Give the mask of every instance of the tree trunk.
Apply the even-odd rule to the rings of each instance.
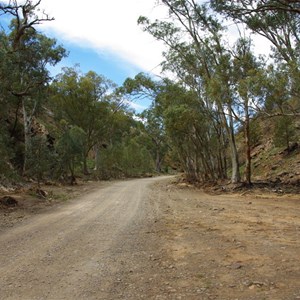
[[[232,174],[231,179],[231,183],[238,183],[242,180],[241,179],[239,168],[239,162],[238,153],[235,140],[234,129],[233,118],[231,108],[229,105],[229,126],[224,112],[222,110],[221,112],[221,116],[224,127],[228,135],[229,144],[230,148],[231,160]]]
[[[226,140],[224,133],[224,132],[221,127],[220,131],[217,132],[218,136],[218,144],[219,142],[218,149],[217,157],[218,167],[218,178],[223,179],[228,179],[227,174],[226,150],[226,144],[225,140]]]
[[[286,142],[287,150],[289,154],[290,151],[290,146],[289,135],[289,131],[288,126],[289,125],[285,124],[285,128]]]
[[[156,151],[156,171],[159,173],[161,173],[161,159],[160,154],[158,148]]]
[[[250,124],[248,108],[248,101],[245,101],[245,116],[244,129],[244,133],[246,152],[246,156],[245,171],[244,175],[245,179],[245,182],[249,185],[251,185],[251,158],[250,131]]]
[[[23,117],[24,135],[24,157],[22,170],[22,174],[23,176],[26,174],[28,161],[28,157],[30,149],[30,121],[29,121],[25,105],[25,100],[23,96],[22,99],[22,103]]]
[[[94,171],[97,171],[99,169],[100,159],[100,153],[99,144],[97,144],[94,146],[95,158],[95,164]]]
[[[31,153],[31,130],[33,118],[35,114],[37,105],[37,102],[35,102],[31,112],[29,115],[26,108],[26,98],[25,96],[21,96],[21,100],[23,113],[24,135],[24,159],[22,171],[24,177],[24,174],[25,176],[28,169],[28,158]]]
[[[87,164],[87,155],[84,155],[83,162],[83,173],[84,175],[88,175],[89,173],[88,167]]]
[[[198,179],[196,170],[195,165],[195,164],[192,158],[188,157],[186,159],[187,174],[188,172],[187,180],[190,182],[197,182]]]

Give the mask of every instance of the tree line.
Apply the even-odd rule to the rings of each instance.
[[[300,16],[299,12],[300,1],[273,1],[269,0],[259,1],[228,1],[162,0],[157,2],[168,9],[168,17],[161,20],[150,20],[143,15],[137,20],[144,30],[165,44],[164,61],[162,65],[163,70],[172,74],[176,81],[163,80],[160,93],[155,98],[152,110],[161,116],[166,133],[179,160],[190,180],[213,181],[227,178],[230,170],[232,184],[242,180],[251,185],[251,149],[256,145],[258,136],[257,127],[263,118],[274,117],[273,127],[274,133],[273,139],[277,146],[285,145],[288,149],[291,143],[299,140],[300,92]],[[253,40],[254,35],[259,35],[271,44],[270,54],[268,57],[255,54]],[[234,43],[229,43],[228,34],[233,25],[239,34]],[[238,146],[236,140],[242,131],[244,143],[242,154]],[[244,156],[243,174],[241,174],[241,161],[240,156]]]
[[[1,180],[24,177],[35,179],[39,182],[45,180],[73,180],[77,176],[91,175],[102,178],[139,176],[156,172],[167,172],[172,169],[185,172],[189,181],[213,181],[230,177],[233,183],[244,181],[251,184],[251,150],[261,139],[258,128],[262,118],[271,118],[274,126],[274,143],[288,146],[299,138],[300,86],[299,1],[208,1],[203,4],[193,0],[160,0],[159,4],[168,8],[168,19],[153,21],[142,15],[137,22],[143,30],[166,44],[162,66],[163,74],[173,74],[157,80],[150,75],[141,73],[134,78],[128,78],[121,87],[94,71],[82,73],[79,66],[65,67],[55,78],[51,77],[48,66],[54,66],[67,56],[67,51],[53,39],[37,31],[38,24],[54,20],[38,8],[41,2],[27,0],[20,4],[14,0],[7,3],[0,2],[0,19],[8,15],[11,20],[9,27],[0,31],[0,106],[0,166]],[[262,36],[273,45],[269,57],[257,56],[253,50],[252,33]],[[129,107],[124,99],[142,97],[153,99],[151,107],[137,116]],[[226,35],[228,31],[223,21],[236,24],[240,28],[246,28],[245,32],[240,32],[234,44],[229,44]],[[237,145],[237,137],[243,135],[244,146]],[[243,174],[241,174],[241,154],[243,158]]]
[[[67,56],[67,51],[54,39],[48,37],[38,31],[38,25],[43,22],[53,21],[52,18],[39,8],[41,1],[26,0],[21,3],[17,1],[0,2],[0,18],[8,17],[11,21],[9,27],[0,30],[0,103],[1,107],[0,114],[0,166],[1,180],[18,180],[22,178],[30,178],[40,182],[44,180],[64,180],[73,181],[75,177],[93,174],[98,178],[138,176],[155,171],[155,157],[153,150],[153,143],[142,122],[135,117],[133,111],[129,109],[119,88],[112,81],[93,71],[82,73],[78,65],[73,67],[64,67],[58,76],[52,77],[48,68],[55,65]]]

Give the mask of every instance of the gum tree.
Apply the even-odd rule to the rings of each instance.
[[[19,110],[22,110],[22,118],[24,130],[24,147],[23,174],[26,174],[27,164],[27,159],[31,150],[31,132],[32,122],[38,111],[41,107],[42,102],[47,98],[47,86],[50,80],[50,75],[48,70],[48,66],[57,64],[67,53],[61,46],[58,46],[55,39],[51,39],[38,32],[35,27],[44,22],[53,20],[45,12],[41,12],[38,7],[42,1],[33,2],[28,0],[21,4],[14,0],[7,3],[0,2],[0,15],[7,14],[11,19],[11,23],[7,34],[2,32],[2,54],[5,63],[2,67],[0,77],[6,79],[2,83],[2,88],[7,96],[13,104],[16,118],[15,125],[19,116]]]
[[[218,20],[210,13],[206,5],[199,5],[196,1],[190,0],[179,1],[171,0],[164,0],[159,1],[169,9],[169,21],[161,21],[157,20],[152,22],[145,17],[140,17],[139,22],[145,30],[158,39],[163,41],[167,46],[168,50],[165,55],[166,59],[165,67],[172,71],[190,88],[195,89],[199,94],[200,103],[203,108],[207,109],[208,115],[214,116],[216,111],[218,116],[218,122],[215,124],[220,124],[226,132],[229,141],[232,170],[232,176],[231,181],[235,183],[240,181],[239,162],[234,132],[233,97],[230,86],[229,69],[230,56],[222,44],[222,27]],[[180,66],[175,62],[180,61]]]

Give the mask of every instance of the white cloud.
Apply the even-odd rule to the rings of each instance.
[[[224,35],[227,46],[231,47],[232,49],[234,45],[240,37],[249,38],[251,38],[254,52],[257,55],[263,55],[268,56],[270,53],[271,42],[269,41],[264,37],[258,34],[255,34],[248,29],[247,29],[245,25],[237,24],[231,22],[225,21],[224,24],[227,25],[228,30]]]
[[[138,113],[143,111],[148,108],[149,104],[144,103],[140,104],[137,103],[129,100],[125,100],[124,103],[124,104],[128,105],[137,112],[138,112]]]
[[[153,71],[153,73],[159,74],[161,68],[156,68],[163,59],[161,54],[164,48],[162,44],[156,40],[147,33],[142,31],[141,27],[137,25],[137,20],[140,15],[145,15],[152,20],[157,19],[165,18],[167,9],[156,4],[157,0],[86,0],[82,1],[66,0],[42,0],[40,8],[45,10],[50,16],[55,18],[55,21],[43,23],[40,28],[53,33],[60,43],[68,42],[80,47],[92,49],[108,60],[113,60],[123,67],[129,72],[130,76],[134,76],[138,69],[148,72]],[[258,42],[255,43],[259,53],[265,53],[269,50],[265,39],[257,38]],[[236,34],[229,29],[228,36],[229,43],[236,39]]]
[[[55,21],[44,23],[43,29],[53,31],[56,37],[75,44],[78,46],[91,48],[103,55],[109,55],[114,54],[124,61],[140,68],[145,71],[150,71],[158,65],[162,60],[161,54],[163,49],[162,44],[155,40],[147,33],[143,32],[141,28],[137,24],[137,20],[140,15],[144,15],[152,18],[161,17],[163,8],[155,6],[155,0],[87,0],[83,1],[65,0],[43,0],[41,6],[49,15],[54,17]]]

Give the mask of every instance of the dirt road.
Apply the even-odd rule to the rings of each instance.
[[[113,285],[120,282],[123,261],[131,257],[140,242],[136,234],[152,215],[153,208],[150,208],[145,200],[149,189],[149,184],[158,179],[144,179],[116,183],[103,189],[97,190],[69,204],[30,219],[21,225],[6,231],[0,237],[0,299],[115,299],[112,289]]]
[[[26,219],[23,223],[0,232],[0,299],[133,299],[217,299],[295,300],[300,298],[300,200],[298,195],[290,196],[267,195],[258,193],[246,195],[210,195],[192,188],[173,184],[170,178],[144,179],[116,182],[100,188],[60,206]]]

